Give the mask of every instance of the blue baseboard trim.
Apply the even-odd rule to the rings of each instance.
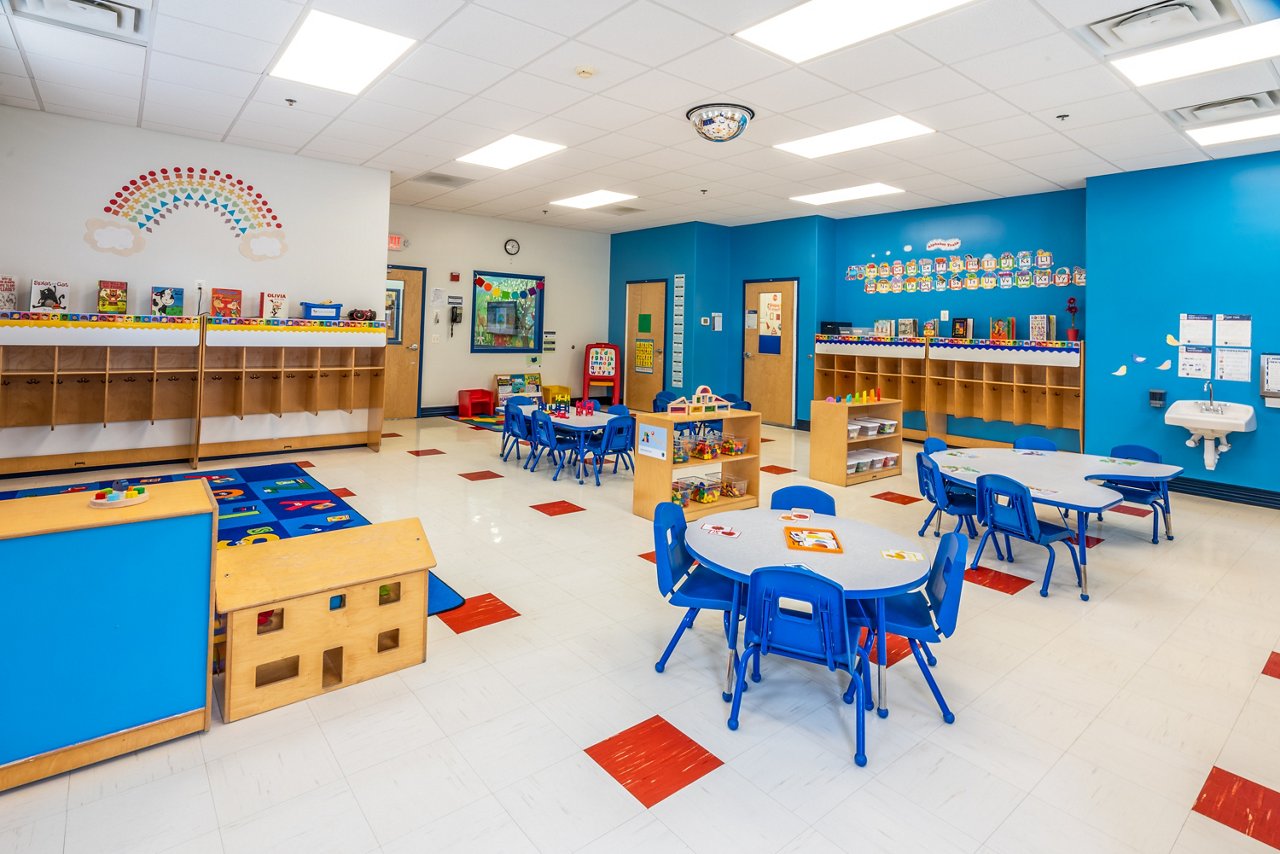
[[[811,423],[810,420],[802,419],[797,419],[795,429],[802,431],[809,432]]]
[[[418,417],[431,417],[454,416],[458,415],[458,407],[455,405],[438,406],[423,407],[419,409]]]
[[[1180,477],[1170,482],[1170,490],[1174,492],[1280,510],[1280,492],[1237,486],[1190,478]]]

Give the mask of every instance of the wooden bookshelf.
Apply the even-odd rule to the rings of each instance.
[[[657,505],[671,500],[673,481],[696,470],[718,469],[722,475],[746,480],[746,494],[741,497],[720,497],[715,501],[705,504],[690,503],[684,510],[688,520],[726,510],[747,509],[759,506],[761,413],[741,410],[731,410],[705,416],[673,415],[665,413],[637,413],[634,487],[633,492],[633,514],[653,520]],[[692,459],[683,463],[673,463],[677,425],[704,422],[723,422],[724,432],[746,440],[745,452],[740,455],[723,455],[711,460]],[[665,431],[665,453],[662,459],[640,453],[640,435],[647,427]]]
[[[878,479],[900,475],[902,471],[902,423],[903,401],[895,399],[883,399],[874,402],[856,403],[813,401],[811,411],[810,456],[809,478],[843,487]],[[848,456],[852,452],[862,450],[880,451],[897,455],[893,465],[874,468],[861,472],[848,472]],[[893,432],[853,437],[849,435],[850,423],[861,418],[889,419],[896,422]]]
[[[920,411],[925,414],[926,430],[903,430],[905,438],[919,440],[932,435],[958,447],[1008,446],[1003,443],[949,434],[947,416],[1076,430],[1083,449],[1084,375],[1084,344],[1073,342],[992,341],[971,339],[865,339],[818,335],[815,344],[814,401],[879,388],[883,396],[901,398],[904,412]]]

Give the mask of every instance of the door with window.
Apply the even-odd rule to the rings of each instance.
[[[743,396],[761,416],[765,423],[791,427],[795,424],[795,306],[797,283],[795,279],[748,281],[744,283],[745,309],[743,359]]]
[[[626,373],[624,381],[624,400],[629,408],[641,411],[652,411],[653,398],[665,387],[666,280],[627,282]]]
[[[421,339],[426,269],[421,268],[388,266],[386,277],[386,304],[384,317],[387,323],[387,334],[384,415],[385,419],[416,418],[419,412],[421,372]]]

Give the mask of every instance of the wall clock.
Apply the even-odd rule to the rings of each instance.
[[[514,256],[520,251],[520,245],[516,239],[509,239],[504,243],[504,248],[507,254]]]

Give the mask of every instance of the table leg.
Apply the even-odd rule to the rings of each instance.
[[[876,631],[878,692],[877,701],[878,705],[877,714],[882,718],[887,717],[889,713],[887,702],[887,684],[886,675],[887,663],[885,621],[885,597],[876,598]]]
[[[721,697],[727,702],[732,700],[736,679],[736,672],[738,660],[737,649],[737,641],[738,627],[743,595],[745,591],[745,585],[735,583],[733,586],[732,609],[730,613],[726,636],[728,649],[728,661],[725,687]]]
[[[1077,549],[1081,570],[1081,598],[1084,602],[1089,600],[1087,568],[1087,526],[1088,514],[1082,511],[1077,511]]]
[[[578,440],[577,461],[577,474],[580,485],[584,483],[584,473],[585,441],[586,436],[585,432],[579,431],[577,433]]]

